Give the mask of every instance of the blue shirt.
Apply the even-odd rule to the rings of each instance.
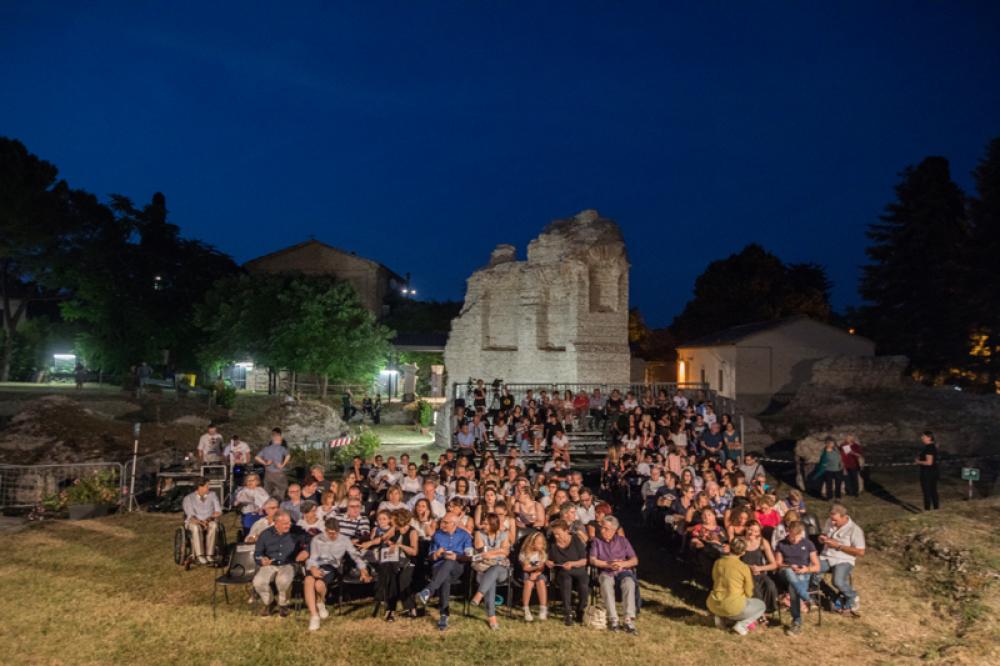
[[[279,534],[273,526],[264,531],[258,538],[255,544],[255,559],[259,565],[262,557],[266,557],[272,560],[272,565],[279,566],[293,563],[297,554],[305,547],[305,534],[299,530],[292,529],[284,534]]]
[[[283,471],[278,465],[288,456],[288,449],[282,445],[271,443],[259,452],[258,457],[268,462],[266,466],[266,471],[270,472],[279,473]]]
[[[435,532],[430,549],[429,553],[435,553],[438,549],[442,548],[447,552],[451,552],[464,557],[466,549],[471,549],[473,546],[472,538],[470,534],[464,530],[457,528],[451,535],[439,529]],[[444,558],[440,558],[435,563],[441,562]]]

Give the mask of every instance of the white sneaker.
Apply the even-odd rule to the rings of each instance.
[[[320,615],[311,615],[308,630],[311,631],[317,631],[320,627]]]
[[[196,558],[199,565],[205,565],[209,564],[209,563],[208,559],[204,556],[200,556]]]
[[[538,617],[540,621],[547,620],[548,612],[547,606],[540,606]]]
[[[533,617],[529,606],[523,607],[524,619],[527,622],[533,622]]]
[[[325,605],[326,604],[317,604],[317,613],[319,618],[324,620],[329,617],[329,613]]]
[[[741,636],[746,636],[749,632],[748,628],[741,623],[742,622],[737,622],[733,627],[734,632]]]

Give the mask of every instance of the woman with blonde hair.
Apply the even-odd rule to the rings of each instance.
[[[536,531],[526,537],[518,555],[522,570],[523,582],[522,603],[525,622],[531,622],[533,618],[530,608],[531,595],[533,591],[537,592],[539,604],[539,620],[547,620],[547,583],[545,575],[545,564],[548,558],[548,547],[544,532]]]

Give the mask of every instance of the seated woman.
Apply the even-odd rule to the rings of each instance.
[[[511,546],[509,533],[503,529],[503,523],[497,514],[492,513],[487,516],[485,529],[476,532],[474,546],[476,552],[472,565],[476,573],[479,588],[471,600],[472,605],[478,605],[485,599],[487,616],[490,629],[498,629],[495,604],[497,584],[506,580],[510,564],[509,555]]]
[[[548,559],[548,550],[544,532],[536,531],[527,536],[520,549],[518,557],[521,566],[523,583],[522,602],[524,618],[526,622],[531,622],[533,618],[530,607],[531,596],[533,591],[537,592],[539,604],[539,620],[547,620],[547,590],[545,572],[545,564]]]
[[[450,495],[449,500],[459,500],[464,508],[471,508],[475,502],[475,494],[472,492],[469,480],[463,477],[455,479],[454,491]]]
[[[376,510],[381,511],[389,511],[391,512],[408,508],[403,500],[403,491],[399,485],[394,485],[389,487],[386,493],[386,499],[381,502]]]
[[[320,516],[317,505],[311,500],[306,500],[301,503],[300,508],[301,518],[297,521],[296,525],[311,537],[320,533],[325,529],[323,521]]]
[[[774,530],[782,520],[781,514],[775,509],[776,499],[773,495],[765,494],[760,496],[756,503],[755,519],[762,527],[765,538],[769,537],[773,534]]]
[[[378,553],[378,583],[377,598],[385,602],[386,609],[384,619],[388,622],[394,622],[397,604],[401,601],[408,616],[415,617],[416,611],[411,588],[416,561],[419,550],[419,534],[412,524],[413,516],[407,509],[392,511],[391,518],[393,530],[390,536],[383,536]]]
[[[728,551],[728,546],[726,542],[726,534],[722,527],[718,525],[715,513],[711,508],[706,508],[701,511],[701,522],[692,529],[689,547],[696,553],[699,566],[708,571],[711,565]]]
[[[509,430],[506,415],[501,411],[495,420],[492,429],[492,438],[496,445],[500,455],[506,455],[507,449]]]
[[[234,500],[234,508],[238,507],[241,513],[241,523],[244,533],[248,533],[254,523],[261,519],[264,504],[269,498],[268,493],[261,487],[259,474],[252,473],[245,476],[245,485],[237,490]]]
[[[454,497],[446,503],[447,515],[453,516],[457,528],[461,529],[467,532],[471,535],[474,530],[474,526],[472,518],[465,512],[465,502],[457,497]]]
[[[535,500],[528,485],[524,483],[519,485],[517,489],[518,494],[512,508],[517,523],[519,539],[525,531],[534,529],[537,530],[545,527],[545,513],[542,504]]]
[[[414,496],[420,493],[423,484],[423,480],[418,473],[418,466],[414,463],[408,463],[405,476],[401,480],[399,485],[403,493],[403,499],[407,501]]]
[[[770,572],[776,571],[777,567],[773,552],[769,543],[763,536],[761,525],[754,520],[747,524],[745,537],[746,551],[741,557],[742,561],[749,566],[754,580],[754,597],[763,601],[767,613],[776,613],[778,609],[777,604],[777,589],[774,579],[770,577]]]
[[[552,573],[560,591],[564,612],[564,623],[570,627],[574,622],[582,623],[589,596],[589,574],[587,569],[588,557],[587,545],[564,519],[558,519],[551,523],[552,542],[550,546],[546,565]],[[574,616],[572,602],[572,593],[575,588],[577,595],[577,603]]]
[[[322,494],[320,503],[317,509],[320,519],[323,520],[328,517],[334,516],[337,510],[335,503],[336,501],[336,492],[332,490],[328,490]],[[331,484],[335,484],[337,482],[331,482]]]
[[[713,588],[707,600],[708,610],[714,615],[716,626],[722,628],[729,622],[734,622],[733,629],[738,635],[746,635],[757,620],[765,611],[764,601],[753,597],[754,589],[753,575],[749,567],[739,559],[746,551],[746,541],[737,537],[730,546],[730,552],[716,561],[712,569]]]
[[[494,510],[499,501],[497,491],[491,487],[487,487],[483,492],[481,501],[477,505],[474,512],[474,522],[476,530],[482,530],[486,528],[486,519],[490,513],[494,513]]]
[[[567,464],[570,462],[570,453],[569,448],[570,440],[561,427],[557,427],[555,430],[551,440],[551,447],[553,456],[559,455]]]

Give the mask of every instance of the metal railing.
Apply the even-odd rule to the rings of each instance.
[[[534,398],[538,398],[541,391],[545,391],[550,397],[557,391],[561,398],[567,390],[573,393],[584,392],[589,396],[598,388],[605,399],[609,397],[612,391],[617,389],[624,397],[626,393],[632,392],[641,404],[644,397],[648,396],[655,400],[662,389],[670,400],[678,394],[695,401],[713,401],[716,413],[731,413],[735,406],[734,401],[719,394],[710,388],[707,383],[697,382],[618,383],[531,383],[514,382],[502,384],[495,389],[492,383],[485,385],[487,407],[498,401],[502,388],[507,388],[518,404],[525,399],[528,390],[532,390]],[[467,404],[472,404],[475,383],[453,383],[452,399],[464,398]]]
[[[0,465],[0,509],[32,508],[41,504],[48,498],[55,496],[61,491],[69,487],[77,480],[102,471],[110,470],[115,473],[120,491],[116,500],[120,504],[127,492],[125,469],[123,464],[115,462],[90,462],[86,463],[36,465]]]

